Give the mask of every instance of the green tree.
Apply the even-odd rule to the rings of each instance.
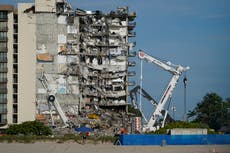
[[[222,107],[222,111],[221,116],[223,125],[225,126],[229,126],[230,128],[230,98],[227,98],[225,102],[224,100]]]
[[[193,119],[194,122],[199,122],[207,124],[210,128],[217,130],[220,129],[221,125],[222,127],[225,121],[226,123],[228,120],[229,119],[225,117],[228,115],[229,115],[227,109],[227,105],[229,105],[229,99],[228,102],[223,102],[221,97],[215,93],[209,93],[204,96],[202,101],[198,103],[196,107],[191,111],[188,113],[188,117]]]

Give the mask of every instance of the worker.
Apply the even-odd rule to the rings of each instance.
[[[82,144],[85,144],[86,143],[86,139],[87,137],[86,132],[83,132],[82,135]]]
[[[81,133],[82,137],[82,144],[85,144],[86,142],[87,137],[90,135],[90,132],[83,132]]]

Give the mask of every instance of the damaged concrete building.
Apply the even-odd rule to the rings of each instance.
[[[136,16],[128,14],[128,7],[123,7],[104,15],[101,11],[90,12],[86,12],[78,9],[76,13],[79,19],[79,25],[80,43],[78,56],[79,58],[79,79],[82,83],[79,87],[81,91],[83,101],[87,104],[94,104],[98,105],[102,107],[111,106],[126,106],[127,104],[128,86],[133,84],[128,80],[128,75],[133,75],[135,72],[128,72],[128,66],[135,66],[135,63],[128,61],[128,56],[135,56],[135,52],[131,52],[133,47],[135,46],[135,43],[130,43],[128,38],[135,35],[135,33],[131,32],[135,26],[134,22],[130,23],[134,18]]]
[[[127,112],[128,96],[128,87],[136,84],[130,80],[130,77],[135,76],[135,71],[130,71],[130,67],[135,67],[135,62],[131,59],[137,55],[133,49],[136,43],[130,39],[135,37],[133,30],[135,27],[135,21],[136,14],[129,12],[128,7],[121,7],[108,13],[104,13],[100,11],[87,11],[79,9],[74,10],[66,0],[35,0],[35,3],[18,3],[18,33],[19,67],[23,67],[23,69],[18,77],[21,83],[20,92],[28,92],[30,96],[20,99],[29,103],[34,103],[34,107],[30,110],[37,110],[35,114],[41,114],[49,110],[49,105],[47,105],[47,93],[50,92],[54,93],[63,110],[67,116],[77,116],[88,109],[92,109],[96,110],[101,109],[105,111]],[[44,87],[44,81],[48,84]],[[27,85],[22,84],[27,81]]]

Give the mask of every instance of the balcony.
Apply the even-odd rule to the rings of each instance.
[[[7,83],[7,78],[0,78],[0,83]]]
[[[7,52],[7,49],[9,48],[5,47],[0,47],[0,52]]]
[[[1,108],[0,110],[0,114],[6,114],[7,113],[7,109],[5,108]]]
[[[128,61],[128,66],[130,67],[134,67],[136,64],[136,62],[134,61]]]
[[[128,37],[135,37],[136,36],[136,32],[133,32],[129,31],[128,33]]]
[[[1,66],[0,71],[2,73],[7,73],[8,72],[8,68],[4,67],[2,68]]]
[[[133,12],[129,14],[128,17],[129,21],[133,21],[136,17],[136,12]]]
[[[130,71],[129,73],[128,71],[128,76],[135,76],[136,74],[136,72],[134,71]]]
[[[134,29],[136,25],[136,22],[132,22],[128,24],[128,30],[130,31]]]
[[[8,31],[8,27],[0,27],[0,32],[4,32]]]
[[[7,63],[8,62],[7,58],[0,58],[0,63]]]
[[[128,56],[131,57],[135,57],[136,56],[136,52],[135,51],[133,52],[129,52]]]
[[[6,10],[4,9],[0,11],[0,21],[7,21],[8,19],[8,9]],[[13,10],[13,8],[9,8],[9,10]]]
[[[128,86],[135,86],[136,85],[135,81],[129,81],[128,84]]]
[[[0,104],[7,104],[7,98],[0,98]]]
[[[7,119],[4,119],[0,120],[0,125],[3,125],[7,124]]]
[[[7,22],[8,21],[8,17],[0,17],[0,22]]]
[[[7,94],[7,89],[3,88],[1,90],[0,88],[0,93],[5,94]]]
[[[6,37],[0,37],[0,41],[3,42],[8,41],[8,38]]]

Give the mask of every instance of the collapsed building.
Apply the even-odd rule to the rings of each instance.
[[[101,11],[88,11],[80,9],[73,9],[69,3],[65,0],[35,0],[35,3],[19,3],[17,11],[11,6],[5,5],[0,8],[1,18],[1,53],[1,58],[10,59],[0,65],[5,65],[3,73],[4,81],[0,81],[4,83],[4,91],[1,89],[1,103],[4,103],[4,111],[1,112],[3,129],[10,124],[15,124],[34,119],[42,120],[46,123],[54,122],[59,123],[59,120],[52,121],[52,114],[55,118],[58,110],[47,102],[47,95],[50,93],[54,94],[56,99],[62,110],[67,117],[71,118],[75,125],[88,124],[92,127],[104,127],[104,129],[117,123],[117,127],[125,126],[129,123],[128,118],[123,114],[127,114],[128,96],[128,87],[136,84],[129,79],[136,74],[131,68],[135,66],[135,62],[131,59],[137,55],[133,49],[135,46],[135,31],[134,33],[136,12],[130,13],[128,7],[120,7],[115,10],[105,14]],[[6,66],[9,71],[5,71]],[[8,82],[5,78],[7,74]]]
[[[135,66],[135,63],[128,61],[128,56],[134,56],[135,52],[131,52],[133,47],[134,47],[135,43],[130,43],[128,37],[136,35],[130,31],[135,27],[135,23],[130,23],[129,21],[134,19],[134,16],[128,15],[128,8],[124,8],[119,8],[115,11],[113,11],[108,14],[102,14],[101,12],[97,12],[93,15],[87,15],[79,17],[80,23],[79,31],[80,35],[79,60],[80,64],[79,68],[80,72],[80,79],[83,84],[79,86],[82,92],[82,96],[86,104],[89,103],[94,104],[94,103],[100,106],[123,106],[127,105],[128,86],[130,85],[128,78],[128,74],[131,75],[134,73],[128,71],[128,66]],[[77,15],[82,15],[82,11],[77,10]]]
[[[135,42],[130,42],[130,38],[136,37],[133,31],[135,24],[134,20],[137,14],[129,12],[128,7],[121,7],[106,14],[100,11],[87,11],[79,9],[73,10],[70,5],[65,1],[49,1],[49,5],[44,5],[42,1],[36,0],[35,5],[25,10],[25,13],[29,14],[31,13],[36,15],[36,56],[37,60],[36,69],[36,87],[37,91],[36,98],[38,114],[47,110],[47,89],[44,88],[40,79],[45,79],[48,83],[50,88],[55,94],[63,110],[67,116],[72,116],[87,112],[85,117],[94,119],[99,117],[92,116],[100,109],[108,113],[114,112],[119,113],[123,113],[127,112],[128,96],[128,87],[136,84],[128,79],[135,75],[135,71],[130,71],[129,67],[134,67],[136,62],[129,60],[137,54],[132,50],[135,46]],[[79,125],[79,117],[75,122]],[[93,109],[95,111],[88,111]]]

